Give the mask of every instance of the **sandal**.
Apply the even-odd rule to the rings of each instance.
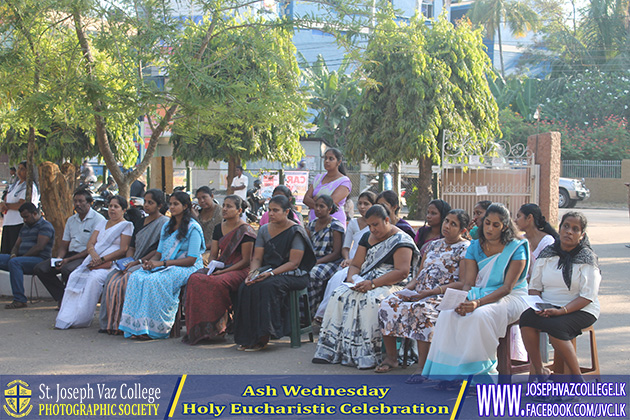
[[[263,344],[259,343],[255,345],[254,346],[245,348],[244,351],[247,352],[254,352],[262,350],[267,347],[267,343]]]
[[[374,370],[375,373],[387,373],[393,370],[398,367],[391,364],[385,361],[382,361]]]
[[[14,301],[12,303],[5,305],[5,309],[16,309],[28,307],[26,302]]]

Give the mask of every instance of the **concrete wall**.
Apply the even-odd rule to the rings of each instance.
[[[39,280],[35,275],[34,282],[31,295],[31,275],[24,275],[24,283],[25,295],[29,298],[37,299],[38,294],[40,299],[52,299],[52,298],[45,287]],[[0,296],[12,296],[12,289],[11,289],[9,273],[6,271],[0,271]]]
[[[587,201],[594,202],[627,203],[628,195],[627,189],[624,184],[630,181],[630,159],[622,160],[621,178],[584,178],[586,185],[590,190],[591,198]]]

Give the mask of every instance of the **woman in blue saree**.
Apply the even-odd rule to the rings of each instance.
[[[442,310],[438,318],[432,344],[423,371],[423,376],[450,380],[463,378],[470,375],[481,375],[496,374],[498,340],[504,336],[508,325],[516,321],[527,307],[522,297],[527,294],[526,276],[529,262],[529,249],[527,240],[518,240],[509,212],[503,205],[494,203],[488,208],[482,222],[479,240],[472,241],[464,260],[463,278],[464,282],[463,290],[468,290],[467,300],[459,305],[455,310]]]
[[[186,193],[178,191],[172,194],[169,200],[169,208],[171,215],[171,221],[163,226],[157,253],[149,260],[143,262],[143,269],[135,271],[129,279],[119,329],[123,331],[126,338],[135,336],[154,339],[167,338],[173,325],[179,303],[180,288],[187,283],[189,276],[203,266],[202,253],[206,248],[202,228],[192,217],[190,197]]]

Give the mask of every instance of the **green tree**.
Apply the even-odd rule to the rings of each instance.
[[[51,15],[56,3],[49,0],[34,2],[30,0],[8,0],[1,12],[0,32],[5,39],[0,48],[0,148],[10,155],[12,160],[26,159],[31,166],[47,160],[59,163],[65,160],[77,165],[84,157],[98,155],[95,138],[95,129],[82,84],[85,75],[82,70],[81,57],[72,28],[68,24],[68,15]],[[107,116],[113,151],[117,159],[128,166],[134,164],[137,154],[133,141],[138,129],[136,115],[114,111]],[[108,72],[110,67],[105,59],[103,69],[105,77],[116,77]]]
[[[173,155],[178,159],[205,165],[212,160],[226,160],[234,164],[241,160],[268,159],[293,164],[303,156],[303,150],[299,142],[307,116],[305,95],[300,86],[300,78],[291,31],[279,26],[267,26],[259,18],[249,17],[239,29],[221,33],[211,39],[197,71],[191,70],[186,61],[179,59],[194,50],[206,32],[206,24],[186,28],[184,42],[180,47],[180,55],[173,58],[171,81],[172,93],[178,97],[181,117],[173,125],[174,135],[171,140],[174,146]]]
[[[65,4],[72,17],[77,39],[82,51],[86,77],[83,84],[94,120],[97,143],[101,154],[124,195],[128,195],[129,184],[145,171],[163,133],[170,128],[182,133],[185,127],[194,129],[186,134],[187,140],[209,136],[216,139],[217,149],[243,152],[249,145],[237,143],[250,139],[256,146],[252,152],[281,159],[295,160],[303,151],[279,146],[285,139],[299,135],[299,128],[279,113],[297,111],[289,106],[263,110],[263,102],[251,97],[245,102],[238,102],[247,96],[246,91],[263,91],[267,88],[255,80],[238,80],[234,83],[222,84],[223,67],[232,65],[229,50],[223,48],[223,55],[214,61],[208,59],[215,51],[216,40],[239,35],[244,28],[257,28],[260,35],[275,28],[314,27],[336,34],[343,32],[342,40],[353,40],[369,20],[371,8],[363,4],[364,0],[350,0],[343,3],[316,3],[317,14],[309,13],[289,19],[280,19],[265,8],[253,9],[259,3],[248,0],[198,0],[191,4],[204,14],[203,21],[199,23],[181,17],[170,6],[177,3],[164,0],[115,1],[67,0]],[[145,157],[134,170],[123,174],[117,166],[108,132],[107,115],[120,107],[139,117],[145,115],[152,132]],[[201,97],[206,95],[225,99],[225,104],[211,108],[226,118],[221,126],[213,127],[199,122],[208,115],[203,108],[194,104],[190,97],[195,96],[205,105],[214,100]],[[238,108],[251,110],[259,105],[257,117],[266,112],[267,126],[258,125],[250,126],[248,121],[261,121],[256,117],[240,120],[236,117]],[[145,74],[152,68],[157,68],[168,77],[165,89],[158,89]],[[104,78],[102,72],[104,62],[97,57],[97,50],[114,61],[116,78]],[[230,43],[236,50],[248,41],[241,40]],[[92,22],[95,15],[103,24],[94,30]],[[251,13],[262,18],[249,20]],[[275,47],[286,50],[288,46],[283,44]],[[218,121],[217,116],[212,116],[212,121]],[[275,64],[268,69],[273,73]],[[248,51],[255,57],[256,51]],[[289,97],[288,104],[295,103]],[[217,138],[226,134],[227,138]]]
[[[54,1],[8,0],[0,6],[0,150],[8,154],[12,162],[26,159],[28,171],[27,198],[31,197],[33,167],[39,165],[41,202],[47,217],[58,232],[62,232],[67,218],[72,214],[72,195],[76,180],[76,166],[84,157],[98,155],[94,128],[81,83],[82,78],[81,55],[66,16],[53,13]],[[108,118],[114,152],[120,161],[134,163],[136,154],[133,139],[133,130],[137,131],[137,119],[113,112]],[[60,169],[56,164],[46,163],[47,160],[60,164],[65,160]],[[60,234],[56,240],[56,246],[61,240]]]
[[[423,218],[432,195],[432,163],[439,162],[441,133],[447,130],[453,133],[454,143],[468,137],[480,147],[491,141],[498,132],[498,113],[496,102],[489,89],[486,77],[491,74],[491,65],[483,47],[481,30],[473,30],[467,22],[454,26],[442,17],[429,27],[422,16],[413,18],[407,23],[397,23],[392,13],[379,21],[369,41],[361,69],[367,79],[360,102],[352,117],[347,152],[352,159],[359,161],[365,158],[377,166],[384,167],[393,163],[418,161],[420,178],[418,212]]]
[[[496,32],[500,53],[501,75],[505,78],[501,29],[502,24],[506,23],[512,34],[517,37],[524,36],[527,31],[536,30],[539,26],[539,18],[537,12],[530,7],[527,3],[521,0],[476,0],[467,15],[473,23],[483,25],[490,36],[494,36]]]
[[[305,82],[309,90],[309,105],[316,113],[313,123],[318,127],[313,136],[324,139],[331,146],[344,150],[349,132],[349,123],[351,114],[358,104],[361,92],[358,78],[352,74],[346,74],[348,70],[350,61],[345,59],[337,71],[330,71],[322,55],[318,55],[317,59],[311,66],[300,53],[301,61]]]

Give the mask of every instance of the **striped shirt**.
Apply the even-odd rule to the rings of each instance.
[[[21,244],[18,252],[18,256],[21,256],[27,253],[31,248],[37,244],[38,235],[46,236],[50,238],[44,249],[35,256],[45,259],[51,258],[51,253],[54,242],[55,233],[54,228],[51,223],[47,221],[41,216],[36,223],[30,226],[26,223],[24,223],[20,231]]]

